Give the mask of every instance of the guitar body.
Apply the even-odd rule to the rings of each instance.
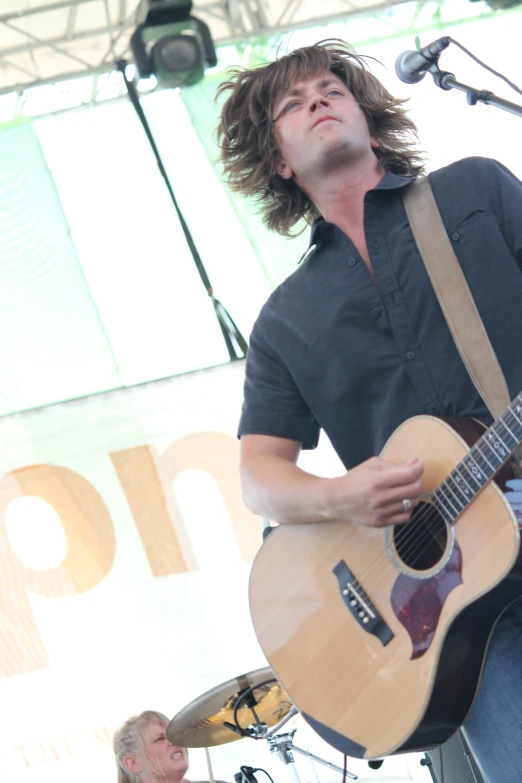
[[[468,420],[443,420],[421,415],[406,422],[392,435],[381,456],[399,464],[414,455],[425,461],[423,488],[427,496],[408,525],[375,530],[341,522],[278,526],[269,534],[255,560],[250,579],[250,607],[257,637],[274,672],[305,719],[327,742],[352,757],[377,758],[399,751],[419,750],[444,742],[460,726],[474,701],[492,628],[506,607],[522,593],[522,580],[515,577],[520,534],[515,516],[497,483],[488,483],[452,526],[430,505],[430,495],[466,455],[469,443],[483,433],[482,425]]]

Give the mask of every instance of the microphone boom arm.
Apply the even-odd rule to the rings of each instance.
[[[445,71],[441,71],[435,63],[427,71],[432,75],[435,85],[446,91],[452,89],[456,89],[465,92],[468,104],[472,106],[479,102],[498,108],[522,117],[522,106],[497,96],[493,92],[486,90],[480,90],[457,81],[453,73]]]

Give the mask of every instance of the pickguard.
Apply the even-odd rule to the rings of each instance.
[[[412,641],[412,660],[419,658],[428,650],[433,640],[444,604],[450,592],[462,583],[462,553],[455,540],[450,557],[444,567],[435,576],[424,578],[416,578],[400,573],[394,584],[391,594],[391,603],[395,615],[407,631]]]

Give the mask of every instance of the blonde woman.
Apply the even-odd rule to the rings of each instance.
[[[165,731],[169,721],[164,714],[154,711],[144,711],[139,715],[129,718],[114,735],[113,744],[118,770],[118,783],[183,783],[188,767],[188,754],[186,749],[172,745],[166,737]]]

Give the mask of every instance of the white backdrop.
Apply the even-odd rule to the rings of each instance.
[[[171,717],[196,696],[226,680],[266,664],[253,632],[247,602],[247,581],[251,561],[261,542],[261,522],[246,511],[239,496],[236,426],[242,391],[243,363],[238,363],[0,420],[1,460],[0,502],[3,520],[0,547],[0,704],[0,779],[12,783],[83,782],[116,780],[109,739],[117,725],[142,709],[158,709]],[[270,757],[265,744],[244,740],[212,750],[215,777],[231,781],[241,764],[265,767],[279,780],[291,780],[279,761]],[[326,441],[315,454],[307,454],[303,462],[325,476],[342,470]],[[339,765],[341,756],[316,739],[310,729],[300,727],[295,743],[327,755]],[[386,780],[411,780],[409,760],[387,761]],[[203,752],[193,751],[191,773],[196,779],[207,777]],[[308,761],[298,758],[304,781],[316,776]],[[348,765],[380,780],[362,761]],[[321,781],[338,777],[323,767],[316,773]],[[411,765],[421,776],[423,772],[416,756]]]

